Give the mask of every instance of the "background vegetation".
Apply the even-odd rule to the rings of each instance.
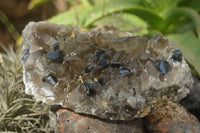
[[[74,0],[20,0],[20,1],[25,1],[24,11],[28,13],[22,17],[20,22],[25,21],[22,25],[18,26],[12,17],[0,6],[0,25],[2,26],[0,30],[8,32],[15,45],[11,45],[16,49],[10,48],[4,48],[9,46],[7,43],[2,44],[4,53],[0,53],[0,98],[2,102],[0,104],[0,131],[27,132],[51,132],[52,130],[49,125],[48,111],[49,107],[40,103],[35,102],[32,98],[24,93],[24,87],[22,81],[22,68],[20,62],[21,36],[20,38],[21,31],[27,22],[31,20],[37,21],[40,20],[46,20],[53,23],[74,26],[88,30],[94,29],[99,30],[114,30],[127,31],[132,33],[135,35],[145,36],[151,38],[158,34],[162,34],[169,38],[169,40],[175,43],[180,48],[188,62],[196,73],[198,75],[200,71],[200,9],[199,0]],[[0,40],[3,35],[0,31]],[[37,14],[35,18],[33,14]]]

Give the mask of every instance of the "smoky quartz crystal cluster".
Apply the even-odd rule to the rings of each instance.
[[[129,120],[146,116],[151,112],[168,103],[169,101],[176,102],[185,97],[189,92],[189,90],[193,83],[190,70],[180,50],[165,37],[160,34],[154,38],[150,39],[138,36],[131,36],[127,33],[112,31],[105,32],[93,31],[86,31],[84,32],[77,28],[49,23],[50,22],[30,22],[23,31],[23,55],[22,59],[23,69],[23,77],[26,93],[34,96],[35,99],[51,105],[60,105],[63,107],[68,108],[78,113],[89,114],[112,120]]]

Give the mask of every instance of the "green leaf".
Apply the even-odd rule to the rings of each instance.
[[[170,42],[171,41],[180,48],[183,53],[184,57],[195,67],[198,72],[200,72],[200,42],[190,30],[189,32],[174,34],[170,34],[166,36],[169,38]]]
[[[91,7],[92,6],[89,0],[80,0],[83,6],[86,7]]]
[[[106,1],[108,2],[103,1],[103,2],[98,4],[95,6],[94,6],[87,11],[85,15],[81,21],[80,25],[81,27],[83,26],[88,27],[84,25],[86,25],[90,26],[94,23],[97,18],[98,21],[98,18],[100,19],[102,18],[99,18],[100,17],[104,18],[103,17],[107,16],[107,14],[112,13],[114,13],[115,10],[122,10],[122,8],[127,7],[129,7],[138,6],[139,4],[137,0],[124,0],[123,2],[119,0],[114,0],[116,1]],[[91,25],[87,23],[90,23],[92,20],[92,24]]]
[[[198,38],[200,39],[200,17],[198,13],[194,10],[189,8],[175,8],[173,9],[172,9],[166,12],[163,16],[166,20],[167,20],[175,16],[184,16],[189,18],[194,23],[195,27],[195,29],[197,33]]]
[[[179,4],[177,5],[182,7],[184,6],[185,7],[191,8],[197,11],[198,13],[200,11],[199,0],[181,0]]]
[[[73,6],[70,10],[66,11],[55,16],[47,20],[48,21],[53,23],[66,25],[70,26],[68,25],[75,26],[79,26],[82,22],[84,15],[85,17],[86,12],[88,12],[91,8],[92,6],[86,1],[88,0],[81,0],[82,4]]]
[[[176,15],[178,16],[173,16],[166,20],[166,26],[164,30],[161,32],[164,34],[176,33],[180,33],[190,31],[195,29],[195,26],[193,22],[188,17],[180,15]]]
[[[50,0],[31,0],[29,4],[28,5],[28,9],[32,9],[40,6],[46,3],[52,1]]]
[[[154,11],[144,7],[140,6],[138,6],[139,4],[135,2],[132,3],[132,5],[130,1],[123,2],[125,1],[120,1],[116,3],[114,3],[104,4],[93,7],[86,15],[84,18],[85,20],[81,21],[84,22],[80,25],[87,28],[91,26],[97,21],[107,16],[110,16],[114,14],[121,13],[127,13],[135,15],[139,17],[145,21],[149,24],[150,28],[162,30],[162,29],[165,25],[165,22],[162,17],[159,16],[158,13],[154,12]],[[116,8],[116,4],[118,5]]]
[[[16,28],[15,27],[4,13],[4,12],[0,10],[0,20],[7,29],[12,37],[14,37],[12,38],[16,41],[19,39],[20,35]]]
[[[103,3],[99,5],[97,4],[96,6],[92,7],[82,7],[80,5],[78,9],[76,6],[76,9],[65,12],[54,17],[48,20],[48,21],[59,24],[69,25],[78,24],[79,27],[89,28],[93,25],[98,21],[109,16],[112,16],[118,14],[131,14],[134,16],[136,15],[145,21],[149,24],[149,28],[158,30],[162,30],[165,25],[165,21],[159,16],[157,12],[154,12],[154,11],[144,7],[140,6],[140,2],[137,1],[139,0],[123,0],[125,1],[115,0],[117,1],[112,1],[108,3]]]
[[[135,15],[131,14],[124,13],[122,14],[118,13],[120,14],[114,14],[110,16],[105,17],[95,23],[94,22],[95,27],[101,25],[110,25],[115,27],[113,28],[117,28],[120,31],[124,31],[133,33],[135,35],[143,35],[148,33],[147,27],[148,25],[145,21]]]
[[[176,7],[180,0],[142,0],[141,3],[144,7],[151,9],[160,13],[162,13],[162,12],[171,8],[172,8]]]
[[[67,25],[74,25],[75,24],[76,16],[76,12],[73,10],[69,10],[71,11],[64,12],[57,15],[53,17],[46,21],[48,21],[52,23],[60,24]]]

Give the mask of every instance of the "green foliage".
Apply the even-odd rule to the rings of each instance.
[[[170,10],[168,9],[176,7],[178,3],[180,0],[141,0],[141,5],[149,9],[156,11],[156,12],[161,13],[166,10]]]
[[[0,10],[0,21],[4,24],[11,35],[16,42],[19,38],[20,36],[20,35],[14,26],[3,12]]]
[[[46,3],[52,1],[50,0],[31,0],[29,3],[28,8],[31,9],[36,8]]]
[[[99,13],[98,9],[102,6],[97,6],[92,9],[92,10],[87,13],[90,14],[90,17],[87,19],[83,20],[83,21],[80,26],[84,27],[85,28],[89,28],[97,21],[107,16],[111,16],[113,14],[122,13],[120,12],[131,14],[133,14],[139,17],[148,23],[151,28],[156,29],[162,29],[164,22],[164,20],[153,11],[145,8],[143,7],[130,7],[130,4],[124,5],[120,3],[120,8],[118,9],[114,9],[112,10],[110,9],[114,6],[113,5],[109,5],[108,7],[105,7],[111,10],[112,11],[106,11],[104,14],[100,13]],[[95,15],[92,16],[92,14],[93,14]]]
[[[200,11],[200,7],[197,0],[142,0],[109,0],[101,2],[97,2],[92,6],[84,6],[80,4],[78,9],[72,9],[50,19],[49,20],[50,22],[67,25],[72,25],[76,23],[76,26],[87,29],[90,29],[100,24],[111,24],[115,26],[118,30],[134,31],[130,26],[122,26],[122,23],[127,24],[127,20],[132,27],[139,27],[140,31],[136,31],[135,34],[140,35],[151,36],[157,34],[163,34],[170,37],[171,41],[176,43],[183,52],[188,61],[195,66],[198,71],[200,71],[199,61],[200,45],[199,38],[200,40],[200,15],[197,13]],[[123,16],[129,16],[129,19],[113,19],[119,15],[118,18],[127,18]],[[184,40],[186,37],[188,40]],[[189,38],[194,38],[190,40]]]
[[[68,25],[73,25],[75,23],[75,19],[76,13],[74,10],[72,10],[62,13],[59,14],[54,17],[53,17],[48,21],[50,22],[59,24]],[[62,17],[65,16],[67,17]]]
[[[182,0],[177,4],[180,6],[191,8],[197,11],[198,13],[200,11],[199,0]]]
[[[164,17],[165,17],[165,19],[168,25],[172,24],[174,23],[169,23],[169,20],[176,20],[174,19],[178,20],[176,18],[180,16],[190,19],[193,22],[194,26],[195,31],[196,29],[197,36],[200,40],[200,17],[198,13],[194,10],[189,8],[174,8],[168,11],[167,12]],[[187,25],[184,23],[182,23],[182,25],[179,25],[179,28],[181,28],[180,26],[184,27],[185,26]],[[190,29],[188,30],[192,30],[194,29]],[[175,27],[176,29],[176,26]]]

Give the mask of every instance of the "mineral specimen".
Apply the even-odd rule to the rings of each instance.
[[[188,94],[193,82],[189,68],[183,57],[181,52],[172,43],[168,41],[166,37],[159,35],[149,40],[144,37],[134,36],[130,36],[126,33],[110,31],[106,32],[91,31],[83,32],[76,28],[53,24],[48,22],[30,22],[23,31],[23,54],[22,61],[24,70],[23,73],[26,93],[34,96],[36,100],[40,100],[48,104],[58,104],[64,107],[72,109],[77,113],[82,113],[94,115],[103,118],[114,120],[131,120],[135,118],[143,117],[160,107],[164,105],[169,101],[178,101]]]

